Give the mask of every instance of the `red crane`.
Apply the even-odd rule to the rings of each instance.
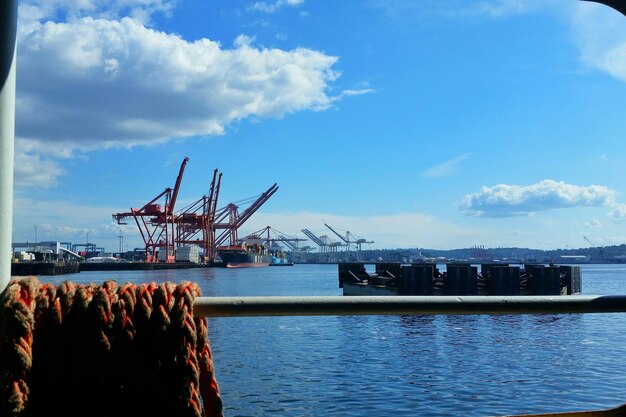
[[[125,212],[113,214],[113,218],[119,224],[125,224],[126,219],[133,217],[137,225],[145,245],[146,262],[158,262],[157,254],[157,250],[165,250],[165,255],[164,260],[169,263],[175,261],[175,233],[176,217],[174,213],[176,201],[182,180],[184,170],[189,158],[185,157],[182,161],[178,175],[173,189],[168,187],[141,208],[131,208],[129,212]],[[164,204],[159,204],[160,200]]]
[[[215,221],[216,209],[219,193],[222,175],[215,169],[212,182],[210,188],[209,194],[203,196],[198,200],[192,203],[182,210],[176,217],[177,228],[176,243],[177,247],[181,245],[193,244],[201,246],[204,252],[204,262],[209,261],[215,257],[215,235],[213,225]]]
[[[237,230],[280,188],[275,183],[265,192],[260,195],[249,207],[245,209],[243,213],[239,214],[238,209],[239,207],[233,203],[228,204],[227,206],[219,210],[216,214],[214,226],[215,231],[218,229],[223,230],[215,239],[214,243],[216,248],[222,245],[228,238],[231,245],[237,245]]]

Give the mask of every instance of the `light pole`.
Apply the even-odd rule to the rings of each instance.
[[[16,80],[15,75],[16,69],[15,65],[17,22],[17,0],[2,0],[0,4],[0,291],[4,290],[9,282],[11,274],[11,264],[12,250],[11,243],[13,204],[13,170],[15,123],[15,90]]]

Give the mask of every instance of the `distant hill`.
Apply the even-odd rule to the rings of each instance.
[[[444,258],[448,260],[476,260],[487,261],[500,260],[504,261],[509,260],[513,261],[518,260],[544,262],[558,262],[561,256],[589,256],[589,262],[626,262],[626,244],[619,245],[587,248],[545,250],[526,248],[508,247],[489,248],[477,247],[443,250],[439,249],[417,248],[403,248],[374,250],[370,249],[361,251],[361,259],[368,260],[398,261],[415,260],[426,258]]]

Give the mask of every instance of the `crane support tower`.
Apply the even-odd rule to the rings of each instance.
[[[204,262],[207,262],[215,258],[215,246],[214,241],[215,235],[213,226],[215,221],[216,209],[221,183],[222,173],[218,173],[218,169],[214,169],[213,178],[210,186],[209,193],[184,208],[176,216],[177,229],[176,242],[177,247],[185,245],[198,245],[203,249]]]
[[[175,184],[173,188],[167,188],[147,203],[142,208],[130,208],[129,212],[114,213],[113,218],[119,225],[126,224],[127,219],[132,218],[136,223],[145,245],[146,262],[158,262],[157,251],[164,251],[163,261],[170,263],[175,261],[175,225],[176,221],[174,212],[176,202],[185,168],[185,167],[190,158],[186,157],[182,161]]]

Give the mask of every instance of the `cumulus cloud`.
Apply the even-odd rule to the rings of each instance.
[[[591,220],[591,221],[583,223],[583,227],[588,228],[601,228],[603,227],[602,223],[599,219],[595,218]]]
[[[471,154],[467,153],[469,154],[464,154],[429,168],[421,174],[425,177],[436,178],[449,176],[459,171],[461,162],[471,157]]]
[[[586,66],[603,71],[620,80],[626,81],[626,26],[624,26],[624,16],[615,10],[604,5],[591,2],[583,1],[576,4],[570,15],[570,19],[574,35],[575,41],[581,52],[581,60]]]
[[[626,205],[619,205],[617,206],[607,213],[607,217],[611,218],[613,221],[618,222],[626,222]]]
[[[37,227],[39,240],[52,240],[78,242],[85,242],[87,233],[91,242],[96,242],[99,246],[104,245],[110,250],[117,250],[119,243],[118,235],[123,235],[131,248],[141,245],[141,240],[135,224],[117,225],[111,218],[111,214],[117,212],[119,208],[94,205],[82,204],[78,201],[44,200],[37,198],[22,197],[18,196],[14,200],[13,237],[14,241],[19,242],[32,241],[34,236],[34,227]]]
[[[464,197],[461,208],[470,215],[486,217],[504,217],[526,215],[533,212],[572,207],[608,206],[614,204],[616,192],[604,186],[595,185],[587,186],[581,186],[547,179],[527,186],[500,184],[491,187],[483,186],[478,193],[469,194]]]
[[[57,20],[61,18],[68,21],[72,21],[84,17],[89,16],[97,18],[114,19],[127,16],[146,24],[155,13],[170,14],[178,1],[170,0],[54,0],[26,0],[21,2],[19,12],[22,23],[27,22],[32,23],[42,19]]]
[[[57,178],[66,173],[55,161],[48,159],[42,159],[40,155],[16,152],[14,166],[14,183],[17,188],[38,187],[49,188],[57,185]]]
[[[223,134],[230,124],[246,118],[278,118],[296,111],[326,109],[342,96],[358,94],[352,90],[332,98],[328,92],[339,74],[333,67],[339,58],[306,48],[288,50],[257,48],[249,37],[240,35],[229,49],[208,38],[190,42],[177,35],[146,27],[145,22],[154,12],[168,12],[176,2],[163,0],[85,0],[80,2],[32,0],[21,4],[18,40],[18,76],[16,112],[16,141],[27,141],[41,150],[52,146],[65,149],[69,155],[77,150],[88,151],[100,149],[162,143],[175,138]],[[22,154],[16,149],[17,158],[32,167],[51,168],[51,158],[42,159],[34,148]],[[24,170],[18,174],[25,178],[38,169]],[[62,172],[53,168],[48,174],[54,177]],[[39,184],[42,180],[32,179],[31,184]],[[291,0],[288,4],[294,5],[300,2]],[[47,185],[54,185],[53,177]]]
[[[229,123],[248,117],[279,117],[287,113],[305,109],[325,109],[331,102],[325,90],[338,75],[330,68],[338,59],[309,49],[288,51],[254,48],[247,37],[238,37],[234,50],[223,49],[218,43],[205,39],[190,43],[177,36],[149,29],[129,17],[116,21],[102,19],[84,18],[71,24],[47,22],[20,38],[20,75],[18,83],[17,135],[28,139],[70,143],[85,149],[153,143],[176,137],[221,134]]]
[[[273,13],[280,9],[284,7],[293,6],[298,6],[304,3],[304,0],[276,0],[273,2],[264,2],[266,1],[255,2],[250,8],[253,10],[259,11],[267,13]]]

